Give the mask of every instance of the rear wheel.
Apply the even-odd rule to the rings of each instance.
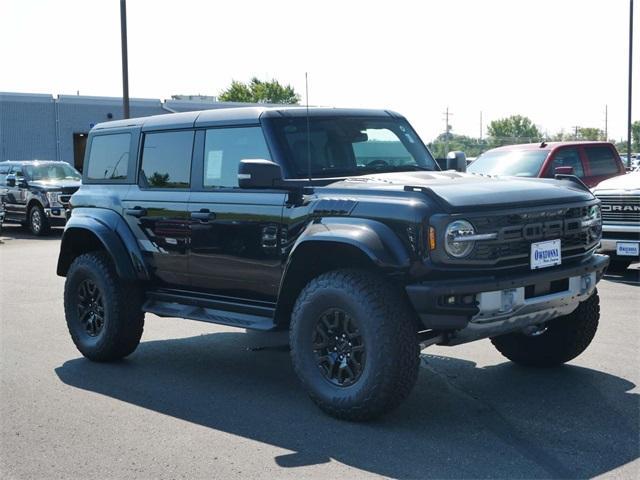
[[[141,309],[141,297],[139,289],[134,285],[121,281],[117,275],[109,257],[105,252],[92,252],[77,257],[69,269],[66,280],[64,295],[65,314],[68,328],[75,345],[84,356],[95,361],[110,361],[122,358],[132,353],[138,345],[142,334],[144,322],[144,313]]]
[[[31,233],[36,236],[44,236],[50,233],[50,224],[48,220],[42,207],[36,204],[29,209],[27,221],[28,223],[28,227]]]
[[[577,309],[569,315],[563,316],[550,321],[534,334],[528,334],[517,332],[491,338],[492,343],[502,355],[514,362],[525,366],[538,367],[553,367],[567,362],[577,357],[588,347],[595,335],[598,325],[600,313],[598,294],[596,290],[588,299],[580,303]]]
[[[322,410],[338,418],[352,420],[364,420],[374,418],[395,408],[407,397],[416,381],[419,369],[419,345],[416,325],[412,313],[400,292],[383,278],[367,271],[343,270],[325,273],[313,280],[304,288],[294,306],[290,332],[291,355],[295,371],[312,399]]]

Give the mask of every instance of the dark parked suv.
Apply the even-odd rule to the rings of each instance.
[[[141,339],[145,312],[259,330],[288,329],[293,367],[310,396],[324,411],[341,418],[360,420],[375,417],[395,407],[409,394],[418,376],[420,349],[433,344],[453,346],[489,337],[504,356],[525,366],[551,367],[571,360],[585,350],[595,335],[600,313],[596,285],[608,263],[608,257],[594,253],[602,237],[599,201],[575,177],[565,176],[558,180],[504,179],[439,170],[428,150],[404,117],[388,111],[282,108],[243,108],[184,113],[99,124],[90,132],[82,186],[72,198],[72,213],[63,237],[56,271],[66,277],[64,301],[69,333],[81,353],[93,361],[112,361],[133,353]]]
[[[0,163],[0,185],[1,199],[4,209],[4,222],[11,223],[19,223],[27,226],[34,235],[40,236],[48,234],[51,226],[65,226],[70,196],[78,190],[81,180],[81,174],[66,162],[33,160],[34,161],[5,161]]]

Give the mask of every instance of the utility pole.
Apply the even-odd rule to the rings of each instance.
[[[574,128],[574,140],[577,140],[578,138],[578,132],[580,128],[580,127],[576,125],[576,126],[572,127]]]
[[[480,113],[480,134],[479,139],[482,140],[483,136],[483,114],[481,110]]]
[[[605,105],[605,119],[604,140],[607,141],[608,139],[608,105]]]
[[[633,0],[630,0],[629,27],[629,60],[628,83],[628,107],[627,130],[627,167],[631,168],[631,136],[632,114],[632,70],[633,30]]]
[[[129,100],[128,69],[128,60],[127,37],[126,10],[126,0],[120,0],[121,26],[121,37],[122,59],[123,94],[123,117],[126,119],[130,117]]]
[[[449,120],[449,116],[453,115],[453,113],[450,113],[448,107],[446,107],[446,111],[444,112],[446,125],[445,132],[445,159],[448,155],[449,151],[449,135],[450,129]]]

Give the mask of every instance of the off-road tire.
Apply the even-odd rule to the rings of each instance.
[[[291,357],[295,371],[312,400],[325,412],[337,418],[354,421],[369,420],[393,410],[408,396],[417,379],[419,368],[419,344],[415,317],[401,291],[382,277],[372,272],[357,270],[337,270],[320,275],[305,286],[294,305],[290,328]],[[361,375],[351,386],[340,386],[332,384],[322,373],[317,363],[312,344],[312,337],[319,318],[328,308],[339,308],[349,313],[356,321],[364,343],[366,356]]]
[[[628,267],[632,264],[634,260],[633,258],[615,257],[611,256],[610,259],[610,263],[607,269],[608,272],[624,273]]]
[[[560,365],[574,359],[586,349],[594,338],[598,326],[600,311],[597,289],[588,299],[580,303],[575,311],[568,315],[556,318],[546,324],[547,330],[538,335],[528,335],[518,332],[491,338],[492,343],[503,356],[520,365],[531,367],[552,367]]]
[[[27,219],[27,227],[32,234],[36,236],[47,236],[50,232],[50,223],[45,214],[43,208],[39,205],[35,204],[29,209]]]
[[[121,280],[118,276],[107,252],[91,252],[77,257],[70,266],[65,282],[64,299],[65,314],[68,328],[74,343],[83,356],[93,361],[102,362],[118,360],[130,354],[137,348],[142,335],[144,324],[144,313],[141,309],[142,297],[140,290],[135,284]],[[101,330],[96,336],[90,336],[80,319],[78,293],[81,283],[87,279],[96,285],[103,297],[104,318]]]

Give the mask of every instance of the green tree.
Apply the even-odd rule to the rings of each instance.
[[[631,128],[632,132],[632,148],[633,152],[637,152],[640,151],[640,121],[634,121]]]
[[[290,85],[283,86],[278,81],[274,79],[270,81],[261,81],[257,77],[253,77],[248,84],[234,80],[230,86],[219,94],[218,99],[225,102],[267,103],[280,104],[295,104],[300,101],[300,97]]]
[[[526,143],[535,142],[541,139],[542,135],[534,123],[527,117],[519,115],[513,115],[509,117],[492,121],[488,127],[488,134],[490,138],[490,143],[494,146],[506,145],[520,143]]]
[[[448,136],[449,140],[449,151],[463,151],[467,157],[476,157],[489,148],[486,141],[476,138],[456,134],[449,132]],[[445,154],[447,135],[446,133],[442,133],[428,145],[429,149],[436,158],[444,158]]]
[[[586,127],[578,128],[578,133],[577,140],[590,140],[592,141],[605,140],[605,136],[603,130],[596,128]]]

